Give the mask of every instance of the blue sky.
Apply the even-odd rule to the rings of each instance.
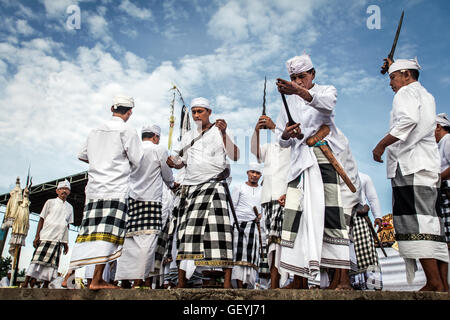
[[[123,92],[135,97],[136,108],[129,122],[138,129],[147,123],[160,125],[162,129],[162,144],[167,145],[169,122],[170,89],[173,83],[179,87],[187,104],[193,97],[202,96],[209,98],[214,108],[213,118],[225,118],[242,152],[241,160],[232,166],[233,185],[246,180],[247,161],[255,161],[246,148],[246,137],[250,137],[261,110],[264,76],[267,76],[267,108],[269,116],[275,119],[282,105],[275,84],[276,77],[289,78],[285,66],[286,60],[305,51],[310,54],[316,69],[316,83],[334,85],[337,89],[336,124],[346,135],[360,170],[371,175],[379,195],[384,215],[391,211],[391,191],[384,164],[375,163],[370,152],[387,131],[393,94],[388,84],[388,77],[379,73],[382,60],[389,53],[401,11],[405,9],[405,16],[395,58],[417,58],[422,67],[420,82],[435,96],[438,112],[448,112],[450,96],[450,20],[450,3],[446,1],[399,0],[395,1],[365,0],[353,1],[297,0],[206,1],[70,0],[46,0],[26,1],[0,0],[0,103],[3,111],[0,116],[0,193],[10,192],[18,175],[24,180],[30,163],[34,185],[83,171],[88,167],[78,160],[76,155],[89,130],[110,116],[109,108],[114,93]],[[366,12],[371,4],[379,7],[381,20],[379,29],[369,29],[366,22],[373,12]],[[67,8],[75,4],[80,10],[80,29],[68,29],[67,22],[73,15],[67,13]],[[33,222],[27,240],[33,239],[36,226]],[[176,121],[179,121],[180,104],[175,107]]]

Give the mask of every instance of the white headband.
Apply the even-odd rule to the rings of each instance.
[[[113,102],[113,106],[115,110],[118,106],[128,107],[129,108],[134,108],[134,99],[131,97],[130,97],[123,95],[118,95],[114,97]]]
[[[208,99],[201,97],[196,98],[192,99],[191,104],[191,108],[194,107],[201,107],[206,108],[212,110],[210,106],[210,103]]]
[[[398,59],[390,66],[388,71],[389,73],[390,74],[396,71],[403,70],[411,69],[420,70],[421,68],[418,62],[417,57],[413,59]]]
[[[296,56],[290,59],[286,62],[287,70],[290,75],[295,74],[299,74],[303,72],[311,70],[313,67],[313,65],[309,55],[305,54],[304,54],[300,56]]]
[[[444,127],[446,126],[450,126],[450,122],[446,113],[441,113],[436,116],[436,123],[439,124]]]
[[[153,133],[159,136],[160,136],[161,130],[161,128],[160,127],[156,125],[151,125],[153,126],[149,126],[143,127],[142,132],[143,133],[147,132],[148,133]]]
[[[57,190],[58,189],[66,187],[70,190],[71,189],[69,181],[65,180],[64,181],[60,181],[57,186]]]
[[[249,164],[249,169],[246,171],[255,171],[260,173],[262,172],[261,167],[261,165],[255,162],[253,162]]]

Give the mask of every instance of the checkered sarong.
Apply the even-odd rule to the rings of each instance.
[[[105,241],[119,245],[123,245],[125,236],[126,226],[127,203],[125,199],[89,199],[85,205],[84,210],[83,218],[77,238],[76,243],[99,241]]]
[[[135,235],[159,233],[162,228],[162,220],[161,216],[162,210],[162,206],[161,202],[144,201],[134,200],[133,198],[129,198],[126,225],[126,237],[130,237]]]
[[[267,250],[268,252],[268,246],[263,246],[263,251],[262,249],[264,256],[262,257],[260,257],[260,259],[258,271],[260,278],[270,278],[270,267],[268,263],[268,255]]]
[[[395,178],[392,179],[393,199],[393,220],[395,228],[395,237],[397,241],[410,241],[423,240],[437,242],[446,242],[444,234],[444,225],[441,218],[440,208],[438,204],[438,189],[437,185],[440,179],[438,174],[424,170],[408,175],[403,175],[398,165]],[[439,233],[435,233],[436,228],[440,230]]]
[[[59,268],[60,257],[61,253],[62,243],[57,241],[41,241],[39,245],[34,252],[31,262],[33,264],[37,264],[42,265],[48,267]]]
[[[234,265],[247,266],[251,267],[258,271],[258,268],[260,260],[260,252],[259,238],[257,226],[256,222],[252,220],[253,221],[244,221],[239,223],[240,233],[237,229],[234,229],[234,249],[235,247]]]
[[[325,225],[323,241],[330,244],[349,245],[348,235],[346,236],[344,231],[347,229],[345,217],[342,206],[340,196],[340,192],[339,175],[320,149],[315,146],[313,149],[317,159],[321,173],[323,185],[324,185],[325,205]]]
[[[449,185],[448,180],[444,181],[443,180],[442,186],[440,190],[441,196],[441,215],[444,225],[444,230],[447,243],[449,246],[449,251],[450,249],[450,199],[447,194],[448,193],[450,189]]]
[[[172,255],[173,237],[177,235],[178,223],[180,219],[179,214],[180,213],[179,206],[179,201],[178,203],[175,201],[176,204],[170,214],[166,224],[162,229],[158,237],[156,250],[155,255],[155,269],[160,269],[165,258],[170,260],[173,258]],[[180,188],[175,193],[175,199],[179,200],[180,192]]]
[[[283,215],[284,211],[283,207],[279,204],[278,200],[273,200],[273,201],[261,204],[262,210],[262,215],[266,217],[265,222],[268,233],[267,238],[268,236],[268,242],[267,246],[273,243],[280,244],[281,242],[281,236],[283,220]]]
[[[178,248],[177,260],[191,259],[196,260],[196,265],[202,265],[220,267],[231,267],[233,264],[233,244],[232,239],[233,235],[227,205],[224,182],[207,182],[199,185],[183,186],[180,198],[180,217],[177,241],[177,250]]]
[[[297,235],[303,210],[303,190],[297,187],[301,180],[301,174],[299,177],[288,183],[285,205],[282,224],[281,237],[281,245],[288,247],[293,248],[295,239]]]
[[[374,240],[364,217],[359,216],[356,214],[353,218],[353,237],[354,245],[358,268],[358,273],[366,271],[367,267],[371,265],[378,265],[378,256],[376,252],[374,244]]]

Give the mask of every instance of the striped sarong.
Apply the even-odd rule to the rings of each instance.
[[[177,260],[195,260],[196,266],[231,267],[233,264],[233,235],[227,205],[224,182],[207,182],[199,185],[187,186],[183,186],[180,197],[179,214],[180,217],[177,241]]]
[[[89,242],[101,240],[115,244],[122,245],[124,241],[126,224],[127,204],[125,200],[121,199],[88,199],[84,209],[83,218],[78,235],[75,242],[78,243]]]
[[[450,190],[449,181],[447,180],[443,181],[441,187],[440,191],[441,199],[441,215],[444,225],[444,231],[446,239],[447,244],[450,251],[450,199],[449,194],[450,196]]]
[[[234,265],[237,265],[251,267],[258,271],[258,269],[260,258],[260,252],[259,237],[258,232],[257,225],[255,221],[244,221],[239,223],[240,233],[236,228],[234,231],[234,246],[235,250],[234,261]]]
[[[162,220],[161,216],[162,210],[162,206],[161,202],[143,201],[135,200],[132,198],[128,198],[128,208],[126,224],[126,237],[130,237],[135,235],[148,234],[153,234],[158,233],[162,228]]]
[[[278,200],[273,200],[273,201],[261,204],[262,210],[262,214],[265,218],[266,229],[268,234],[267,237],[268,241],[267,246],[273,243],[280,244],[281,242],[281,237],[283,221],[283,215],[284,211],[283,207],[279,204]]]
[[[353,225],[352,232],[355,251],[357,261],[358,273],[366,271],[368,266],[373,265],[378,265],[378,257],[377,253],[375,249],[374,240],[367,224],[366,220],[362,216],[355,215],[353,218]]]
[[[34,252],[32,257],[31,264],[37,264],[41,265],[58,269],[60,260],[61,253],[62,243],[58,241],[41,241],[39,245]]]
[[[439,173],[435,173],[424,170],[408,175],[403,175],[398,165],[395,177],[391,181],[393,192],[393,219],[395,231],[395,237],[398,243],[399,251],[400,255],[405,259],[408,284],[412,282],[414,278],[414,274],[417,269],[415,262],[416,259],[425,258],[430,258],[448,262],[448,249],[445,236],[443,219],[441,217],[440,208],[438,200],[438,188],[440,181]]]
[[[325,220],[323,240],[323,246],[321,262],[321,267],[340,268],[350,269],[350,261],[342,258],[341,252],[348,252],[350,243],[347,229],[347,225],[345,215],[341,202],[340,189],[340,182],[338,174],[323,153],[318,147],[314,147],[313,150],[319,165],[324,188],[325,208]]]

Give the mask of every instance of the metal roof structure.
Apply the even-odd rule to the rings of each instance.
[[[64,177],[37,185],[31,187],[29,199],[30,199],[30,213],[39,214],[47,200],[56,197],[56,188],[59,182],[67,179],[71,185],[71,192],[67,200],[73,207],[74,211],[74,226],[80,226],[82,219],[85,200],[85,189],[88,179],[88,172],[86,171],[66,177]],[[0,205],[6,205],[10,197],[9,193],[0,195]]]

